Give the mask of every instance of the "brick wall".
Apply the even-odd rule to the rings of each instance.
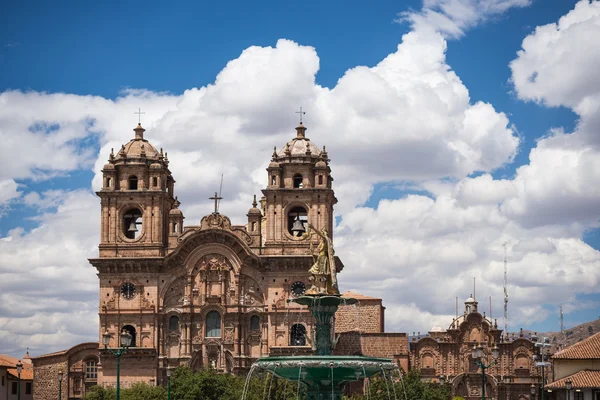
[[[360,331],[364,333],[380,333],[384,331],[383,320],[383,314],[384,310],[381,299],[374,299],[370,300],[361,300],[357,305],[341,305],[336,313],[335,330],[336,333],[355,331]]]
[[[404,371],[408,371],[408,338],[406,333],[372,333],[346,332],[341,334],[334,352],[335,355],[359,355],[384,358],[390,358],[400,366]]]

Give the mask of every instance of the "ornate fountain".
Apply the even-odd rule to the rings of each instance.
[[[385,378],[391,376],[392,371],[398,366],[390,359],[356,356],[333,356],[332,352],[335,345],[332,340],[331,321],[340,304],[352,305],[359,301],[352,298],[342,298],[338,289],[332,241],[325,229],[320,232],[309,226],[312,231],[322,238],[318,248],[318,255],[314,256],[315,262],[309,271],[313,285],[301,296],[287,301],[307,306],[316,322],[313,340],[314,356],[285,356],[260,358],[251,369],[270,373],[278,377],[303,385],[306,393],[305,400],[341,400],[343,387],[349,382],[363,380],[380,373]]]

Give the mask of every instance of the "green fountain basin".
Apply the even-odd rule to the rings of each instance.
[[[256,368],[273,374],[278,377],[292,381],[298,381],[310,388],[319,387],[323,388],[332,387],[332,379],[334,388],[340,388],[348,382],[361,380],[383,372],[387,375],[398,367],[391,359],[357,356],[329,356],[304,356],[282,357],[267,357],[259,359],[255,364]]]

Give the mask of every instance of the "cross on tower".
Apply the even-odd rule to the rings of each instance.
[[[217,192],[215,192],[214,196],[209,198],[210,200],[214,200],[215,204],[215,207],[214,214],[218,214],[218,202],[223,198],[219,196]]]
[[[302,110],[302,105],[300,108],[300,111],[294,112],[298,114],[299,114],[300,119],[300,123],[302,123],[302,116],[306,114],[307,113]]]
[[[141,108],[138,108],[138,112],[135,112],[133,113],[138,115],[138,123],[141,124],[141,115],[144,114],[145,114],[145,112],[141,112]]]

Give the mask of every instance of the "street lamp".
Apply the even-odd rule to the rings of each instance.
[[[572,389],[572,382],[571,380],[567,380],[565,383],[565,387],[567,392],[567,400],[570,400],[570,392]]]
[[[483,343],[478,346],[474,345],[472,351],[472,357],[474,360],[474,364],[479,367],[482,371],[482,400],[485,400],[485,370],[489,368],[496,363],[499,356],[499,348],[494,344],[491,350],[493,359],[490,363],[486,365],[483,359],[485,355],[484,350]]]
[[[16,365],[16,368],[18,376],[17,396],[17,400],[20,400],[20,386],[21,388],[20,381],[20,375],[22,371],[23,367],[23,365],[21,362],[21,360],[20,359]]]
[[[535,385],[535,384],[532,383],[530,388],[531,396],[531,400],[535,400],[535,394],[537,389]]]
[[[552,365],[548,362],[545,362],[544,357],[545,353],[544,349],[548,348],[552,346],[548,337],[544,337],[542,341],[537,342],[538,338],[535,334],[530,339],[535,342],[534,346],[539,349],[540,353],[540,357],[541,361],[540,362],[536,362],[536,366],[541,367],[542,376],[541,393],[541,400],[544,400],[544,392],[545,380],[544,367]],[[534,357],[534,360],[537,360],[537,357]]]
[[[59,390],[59,394],[58,399],[61,400],[62,396],[62,388],[63,372],[61,371],[58,372]]]
[[[167,368],[166,375],[167,373],[168,385],[168,391],[167,396],[168,394],[167,400],[171,400],[171,387],[170,383],[171,373],[171,369],[169,368]]]
[[[116,396],[116,400],[120,400],[120,360],[121,356],[127,352],[132,340],[132,335],[124,329],[120,335],[120,346],[117,350],[113,350],[108,347],[112,335],[106,331],[104,335],[103,333],[102,340],[105,349],[110,353],[116,357],[117,365],[117,381]]]

